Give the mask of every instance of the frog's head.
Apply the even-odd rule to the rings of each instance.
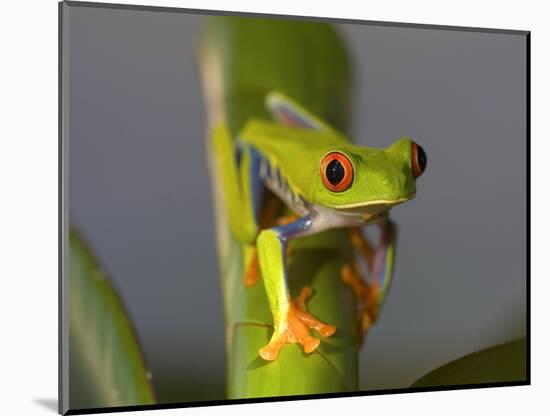
[[[343,144],[331,149],[322,156],[319,165],[318,175],[315,180],[315,201],[321,205],[355,217],[360,216],[363,221],[372,222],[386,216],[390,208],[415,197],[416,193],[416,180],[426,168],[427,158],[426,154],[422,148],[409,138],[402,138],[386,149],[377,149],[347,144]]]

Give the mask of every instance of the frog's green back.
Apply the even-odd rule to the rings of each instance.
[[[298,345],[286,345],[277,360],[268,362],[259,357],[258,350],[268,342],[272,329],[272,318],[262,281],[252,288],[243,286],[243,247],[230,233],[225,212],[218,173],[214,162],[211,166],[225,313],[227,328],[228,398],[278,396],[353,391],[358,389],[358,339],[354,298],[349,288],[342,283],[339,273],[343,264],[350,261],[352,250],[343,230],[333,230],[292,242],[288,265],[289,284],[292,296],[296,296],[304,285],[313,286],[314,294],[308,304],[309,311],[315,316],[337,327],[337,332],[331,337],[323,340],[315,352],[306,356]],[[266,94],[273,90],[281,91],[339,130],[345,132],[348,126],[350,80],[348,58],[343,43],[329,24],[286,20],[233,17],[211,17],[206,21],[199,45],[199,62],[210,128],[220,122],[227,122],[234,138],[249,118],[270,119],[264,104]]]

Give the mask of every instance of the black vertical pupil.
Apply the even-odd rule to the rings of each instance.
[[[344,177],[345,173],[345,170],[342,164],[336,159],[333,159],[327,166],[326,171],[326,175],[327,179],[332,185],[336,185],[340,183]]]
[[[417,159],[418,165],[420,168],[421,173],[425,170],[427,163],[427,156],[424,150],[421,146],[417,145]]]

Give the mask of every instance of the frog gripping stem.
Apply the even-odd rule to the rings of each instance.
[[[299,296],[295,299],[291,299],[286,320],[282,326],[276,329],[269,344],[259,350],[260,357],[268,361],[272,361],[277,358],[282,347],[287,343],[298,343],[303,346],[304,352],[311,353],[318,347],[320,340],[310,335],[309,330],[314,328],[322,337],[330,337],[336,330],[335,326],[325,324],[314,317],[306,311],[305,303],[308,298],[311,297],[312,291],[310,287],[306,286],[302,290]]]

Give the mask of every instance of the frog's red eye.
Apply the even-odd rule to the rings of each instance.
[[[347,156],[340,152],[333,151],[323,157],[320,166],[320,173],[324,186],[331,191],[336,192],[341,192],[346,190],[350,187],[353,180],[353,165]]]
[[[416,143],[412,141],[411,164],[412,164],[413,176],[416,178],[420,176],[424,171],[426,167],[427,163],[427,156],[423,148]]]

